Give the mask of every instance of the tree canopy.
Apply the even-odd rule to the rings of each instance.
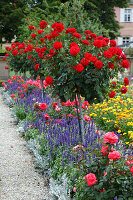
[[[110,38],[114,38],[118,36],[118,31],[120,27],[118,22],[116,21],[114,7],[126,7],[129,0],[109,0],[111,1],[105,0],[68,0],[14,0],[1,0],[0,3],[0,43],[3,37],[9,42],[13,39],[16,34],[17,37],[19,33],[18,28],[19,26],[24,25],[24,20],[30,13],[36,13],[36,17],[42,19],[42,17],[48,18],[52,20],[55,19],[59,21],[62,19],[64,20],[66,24],[73,24],[78,26],[76,27],[83,29],[83,24],[88,24],[87,20],[89,19],[93,22],[102,25],[109,33]],[[34,14],[32,15],[34,18]]]

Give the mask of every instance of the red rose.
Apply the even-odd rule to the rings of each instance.
[[[105,49],[104,53],[104,57],[109,58],[111,58],[112,57],[112,53],[110,51],[106,51]]]
[[[92,54],[87,52],[86,53],[84,56],[86,59],[90,60],[90,59],[92,56]]]
[[[89,45],[89,41],[85,40],[84,41],[83,39],[82,44]]]
[[[106,155],[110,152],[106,151],[108,150],[108,146],[102,146],[102,148],[100,152],[101,152],[104,157]],[[111,152],[113,152],[113,146],[110,151]]]
[[[6,65],[5,68],[7,71],[9,69]]]
[[[53,78],[49,76],[45,78],[45,82],[49,85],[53,84]]]
[[[101,60],[95,62],[95,67],[99,69],[101,69],[103,65],[103,62],[102,64]]]
[[[116,84],[116,82],[112,82],[111,85],[111,87],[115,88]]]
[[[63,48],[62,45],[62,43],[58,41],[56,41],[53,45],[54,48],[57,49]]]
[[[129,79],[126,77],[125,76],[124,81],[125,86],[129,85]]]
[[[32,36],[30,37],[34,38],[38,35],[34,33],[30,35]]]
[[[133,174],[133,165],[130,169],[130,170]]]
[[[75,68],[77,72],[81,72],[85,69],[84,68],[82,64],[78,64],[77,66],[73,66],[73,68]]]
[[[112,151],[114,152],[109,152],[108,157],[110,159],[116,160],[121,158],[121,154],[117,151]]]
[[[57,31],[59,33],[63,31],[64,29],[65,28],[63,23],[59,23],[55,22],[54,25],[53,23],[51,27],[55,30],[53,31]]]
[[[112,91],[109,95],[110,98],[112,98],[116,95],[115,91]]]
[[[47,104],[45,103],[41,103],[40,102],[39,107],[43,112],[47,107]]]
[[[30,30],[34,29],[34,27],[35,26],[31,25],[29,26]]]
[[[89,65],[89,60],[85,58],[83,59],[81,59],[81,63],[84,67],[85,66]]]
[[[86,175],[85,178],[86,180],[87,178],[87,184],[90,186],[96,184],[94,183],[98,183],[97,182],[95,174],[91,173],[90,173]]]
[[[100,48],[104,45],[103,44],[102,40],[95,40],[92,44],[98,48]]]
[[[15,56],[18,54],[18,50],[16,49],[14,49],[11,53]]]
[[[35,70],[38,71],[39,65],[40,67],[40,64],[36,64],[35,66]]]
[[[70,49],[73,45],[74,46],[79,48],[77,43],[76,42],[72,42],[70,45]]]
[[[81,34],[75,32],[74,34],[73,32],[73,37],[75,37],[79,39],[81,39]]]
[[[110,40],[110,46],[111,46],[115,47],[116,45],[116,41],[112,40]]]
[[[89,62],[95,63],[97,61],[97,57],[93,56],[92,57],[91,56],[89,60],[91,61]]]
[[[47,28],[45,27],[48,25],[46,21],[41,21],[39,25],[41,29]]]
[[[11,94],[11,98],[14,98],[15,96],[15,94]]]
[[[66,30],[66,34],[71,33],[75,33],[77,30],[74,28],[67,28]]]
[[[84,31],[85,34],[89,34],[93,33],[89,30]]]
[[[80,48],[77,46],[72,46],[70,49],[70,54],[74,56],[75,56],[80,52]]]
[[[111,70],[112,69],[114,68],[114,64],[110,62],[109,61],[108,66]]]
[[[127,87],[122,87],[121,89],[121,93],[124,94],[127,92]]]
[[[118,141],[118,137],[115,133],[114,135],[114,132],[108,132],[103,136],[104,142],[105,143],[114,144]]]
[[[48,120],[50,117],[46,112],[44,115],[46,120]]]
[[[45,31],[40,30],[38,30],[38,34],[41,34]]]
[[[130,65],[130,64],[127,60],[123,60],[121,64],[122,64],[122,67],[128,69]]]
[[[42,58],[43,57],[43,53],[39,52],[38,55],[38,57]]]

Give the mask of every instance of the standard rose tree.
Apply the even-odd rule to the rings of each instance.
[[[94,102],[95,98],[98,102],[102,101],[105,96],[109,90],[110,81],[110,77],[113,78],[118,75],[118,72],[122,72],[129,67],[129,63],[126,58],[121,49],[122,48],[116,47],[116,42],[102,36],[98,36],[94,33],[87,29],[84,33],[78,33],[76,29],[72,27],[65,29],[64,24],[55,22],[50,28],[46,21],[40,21],[40,29],[38,30],[30,24],[31,35],[27,43],[17,43],[12,45],[12,49],[6,48],[10,56],[18,60],[18,58],[24,56],[26,60],[25,61],[25,70],[29,70],[34,76],[40,76],[42,81],[45,75],[46,78],[44,83],[48,85],[53,85],[53,96],[58,95],[61,100],[65,101],[69,99],[76,99],[76,95],[78,98],[81,123],[82,135],[82,139],[85,143],[83,120],[82,107],[80,95],[86,99],[90,103]],[[121,93],[126,93],[127,89],[126,86],[121,88]],[[109,95],[112,99],[116,93],[114,89]],[[29,63],[32,63],[28,69]],[[125,85],[127,84],[127,80],[125,80]]]

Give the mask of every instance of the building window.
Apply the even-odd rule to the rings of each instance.
[[[130,38],[131,37],[123,37],[123,46],[125,47],[129,46]]]
[[[131,12],[132,10],[128,8],[129,9],[124,9],[124,22],[131,22]]]

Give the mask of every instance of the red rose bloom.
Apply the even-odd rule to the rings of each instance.
[[[93,56],[92,57],[91,56],[89,60],[91,61],[89,62],[95,63],[97,61],[97,57]]]
[[[117,151],[112,151],[114,152],[109,152],[108,157],[110,159],[116,160],[121,158],[121,154]]]
[[[114,135],[114,132],[108,132],[103,136],[104,142],[105,143],[114,144],[118,141],[118,137],[115,133]]]
[[[16,49],[14,49],[11,53],[15,56],[18,54],[18,50]]]
[[[75,56],[80,52],[80,48],[76,46],[72,46],[70,49],[70,54],[74,56]]]
[[[112,69],[114,68],[114,64],[110,62],[109,61],[108,66],[111,70]]]
[[[116,82],[112,82],[111,85],[111,87],[115,88],[116,84]]]
[[[15,96],[15,94],[11,94],[11,98],[14,98]]]
[[[100,48],[104,45],[103,44],[102,40],[95,40],[92,44],[98,48]]]
[[[48,120],[50,117],[46,112],[44,115],[46,120]]]
[[[84,41],[83,39],[82,44],[89,45],[89,41],[85,40]]]
[[[45,31],[40,30],[38,30],[38,34],[41,34]]]
[[[109,58],[113,57],[112,56],[112,53],[109,51],[104,51],[104,57]]]
[[[133,174],[133,165],[130,169],[130,170]]]
[[[77,30],[74,28],[67,28],[66,30],[66,34],[71,33],[75,33]]]
[[[112,40],[110,40],[110,46],[116,47],[116,41]]]
[[[93,33],[89,30],[84,31],[85,34],[89,34]]]
[[[62,45],[62,43],[58,41],[56,41],[53,45],[54,48],[57,49],[63,48]]]
[[[124,94],[127,92],[127,87],[122,87],[121,89],[121,93]]]
[[[30,37],[34,38],[38,35],[34,33],[30,35],[32,36]]]
[[[30,30],[34,29],[34,27],[35,26],[31,25],[29,26]]]
[[[54,25],[53,23],[51,27],[56,31],[59,33],[63,31],[64,29],[65,28],[63,23],[59,23],[55,22]]]
[[[79,48],[77,43],[76,42],[72,42],[70,45],[70,49],[73,45],[74,46]]]
[[[102,64],[101,60],[95,62],[95,67],[99,69],[101,69],[103,66],[103,62]]]
[[[90,186],[96,184],[94,183],[98,183],[97,182],[95,174],[91,173],[90,173],[86,175],[85,178],[86,180],[87,178],[87,184]]]
[[[130,64],[127,60],[123,60],[121,64],[122,64],[122,67],[128,69],[130,65]]]
[[[46,28],[48,24],[47,23],[46,21],[41,21],[39,25],[40,27],[40,29],[42,29]]]
[[[90,59],[92,56],[92,54],[87,52],[86,53],[84,56],[86,59],[90,60]]]
[[[115,91],[112,91],[109,95],[110,98],[112,98],[116,95]]]
[[[45,82],[49,85],[53,84],[53,78],[49,76],[45,78]]]
[[[85,69],[84,68],[82,64],[78,64],[77,66],[73,66],[73,68],[75,68],[77,72],[81,72]]]
[[[81,39],[81,34],[75,32],[74,34],[73,32],[73,37],[75,37],[79,39]]]
[[[38,71],[40,64],[36,64],[35,66],[35,70]]]
[[[125,76],[124,81],[125,86],[129,85],[129,79],[126,77]]]
[[[85,66],[89,65],[89,60],[85,58],[83,59],[81,59],[81,63],[84,67]]]
[[[40,103],[39,106],[39,107],[43,112],[46,108],[47,110],[47,104],[45,103]]]

